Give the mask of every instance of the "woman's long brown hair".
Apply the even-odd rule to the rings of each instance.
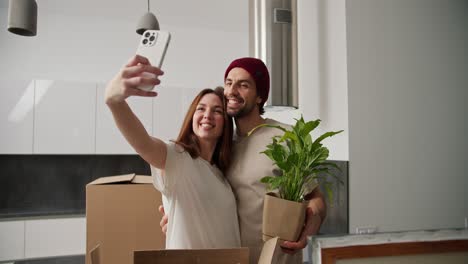
[[[193,130],[192,124],[193,116],[200,101],[205,94],[214,94],[219,97],[223,105],[224,126],[222,135],[218,140],[213,154],[212,161],[224,174],[230,163],[233,132],[233,125],[232,118],[227,115],[226,108],[226,104],[224,96],[224,90],[221,86],[214,89],[203,89],[193,100],[185,116],[178,138],[174,142],[182,146],[194,159],[199,157],[201,151],[198,139]]]

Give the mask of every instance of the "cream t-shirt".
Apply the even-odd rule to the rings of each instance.
[[[235,138],[231,164],[226,175],[234,191],[237,201],[241,238],[241,246],[250,248],[250,263],[257,263],[263,246],[262,235],[263,202],[266,191],[266,185],[260,182],[261,177],[275,175],[273,171],[276,167],[273,163],[266,155],[260,152],[266,150],[266,146],[272,142],[272,137],[278,135],[283,135],[282,131],[275,128],[263,127],[256,130],[248,137],[239,137]],[[293,256],[284,254],[280,257],[283,259],[282,263],[302,263],[302,254],[298,253]],[[267,124],[284,126],[283,127],[289,129],[289,125],[283,124],[271,119],[266,119]]]
[[[180,146],[170,142],[167,146],[166,166],[163,171],[151,166],[155,188],[163,194],[162,200],[168,219],[166,238],[166,249],[195,249],[228,248],[240,247],[239,229],[235,197],[228,182],[218,168],[200,157],[194,159]]]

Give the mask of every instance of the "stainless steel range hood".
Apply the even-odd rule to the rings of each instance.
[[[297,21],[296,16],[297,4],[297,0],[249,0],[250,8],[250,48],[251,56],[261,59],[265,62],[270,72],[270,94],[266,106],[269,107],[298,107],[297,70]]]

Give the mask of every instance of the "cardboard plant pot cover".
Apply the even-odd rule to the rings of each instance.
[[[290,241],[297,241],[302,230],[304,224],[307,205],[307,201],[302,202],[302,203],[290,201],[279,198],[273,193],[267,193],[264,200],[263,215],[263,241],[266,241],[274,237],[278,237],[283,240]]]

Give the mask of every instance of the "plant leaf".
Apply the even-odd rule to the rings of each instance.
[[[344,131],[345,130],[339,130],[341,131],[332,132],[334,131],[327,132],[323,134],[318,138],[314,141],[313,145],[317,145],[323,140],[326,138],[333,136],[340,133]]]
[[[307,135],[319,125],[321,121],[320,119],[316,119],[318,120],[310,121],[306,123],[305,124],[300,132],[300,136],[303,137],[305,137]]]
[[[247,134],[247,136],[249,136],[256,130],[262,127],[267,127],[276,128],[282,130],[284,132],[288,131],[284,128],[278,125],[262,124],[259,125],[255,127],[250,131]]]
[[[282,137],[281,136],[280,142],[284,142],[285,140],[289,140],[288,139],[293,141],[294,142],[299,142],[299,138],[295,133],[288,131],[286,131]]]
[[[284,177],[267,176],[265,177],[264,177],[260,180],[261,182],[266,184],[267,185],[267,189],[271,191],[272,190],[280,189],[279,188],[283,183],[282,178]]]

